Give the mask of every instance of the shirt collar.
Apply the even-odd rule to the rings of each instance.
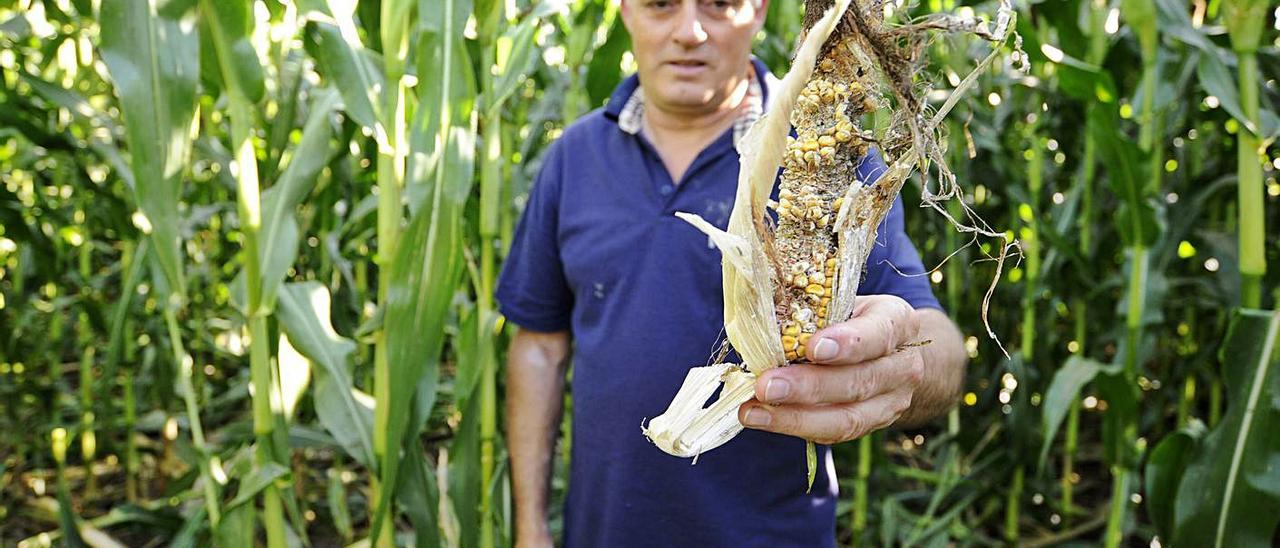
[[[605,115],[618,123],[619,129],[629,134],[638,134],[643,124],[644,106],[644,99],[637,74],[633,74],[623,81],[615,90],[605,108]],[[735,147],[748,128],[762,115],[768,104],[770,84],[777,81],[760,60],[753,56],[751,60],[749,85],[746,98],[747,106],[742,115],[733,124],[733,140]]]

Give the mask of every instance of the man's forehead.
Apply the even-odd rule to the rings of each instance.
[[[723,0],[735,5],[744,5],[749,4],[757,8],[763,7],[765,0]],[[712,0],[667,0],[665,1],[677,3],[692,2],[697,3],[701,2],[714,1]],[[628,3],[628,2],[644,4],[655,0],[620,0],[621,3]]]

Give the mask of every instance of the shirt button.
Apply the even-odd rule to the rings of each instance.
[[[670,185],[663,185],[660,189],[661,194],[664,195],[669,195],[673,192],[674,188]]]

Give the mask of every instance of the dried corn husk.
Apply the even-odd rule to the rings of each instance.
[[[888,87],[898,105],[891,128],[880,144],[890,168],[872,186],[856,180],[836,181],[835,194],[842,199],[827,202],[835,219],[823,214],[816,241],[835,239],[833,269],[828,264],[829,290],[814,285],[823,296],[816,326],[846,321],[851,315],[863,267],[875,241],[876,228],[887,213],[906,180],[917,167],[926,172],[930,161],[936,162],[942,180],[954,181],[944,166],[934,133],[957,96],[974,81],[971,73],[931,119],[924,117],[920,99],[902,91],[909,79],[900,64],[902,51],[885,52],[858,30],[869,24],[879,25],[879,3],[873,0],[837,0],[808,30],[768,112],[752,126],[739,145],[741,164],[734,208],[725,231],[688,212],[675,214],[706,234],[722,252],[725,331],[730,343],[743,359],[743,364],[720,363],[691,369],[667,411],[642,425],[643,434],[669,455],[694,458],[734,438],[744,427],[737,421],[737,409],[754,395],[754,381],[766,370],[798,360],[795,337],[801,328],[786,317],[787,304],[806,296],[803,289],[788,297],[788,292],[808,282],[792,283],[789,272],[795,257],[775,248],[796,232],[778,233],[765,224],[765,210],[779,167],[784,165],[783,189],[803,183],[793,180],[805,176],[797,166],[808,164],[811,177],[818,155],[790,158],[797,144],[787,141],[793,122],[799,132],[814,114],[815,66],[823,54],[824,71],[831,72],[832,58],[871,69],[855,88],[866,91],[867,107],[887,104],[873,92]],[[1003,42],[1011,32],[1014,13],[1006,1],[997,15],[997,27],[993,32],[985,22],[942,16],[875,35],[881,48],[899,38],[890,33],[923,32],[927,30],[967,31],[996,42]],[[704,402],[723,385],[719,398],[704,408]],[[998,49],[980,63],[974,74],[993,60]],[[831,174],[825,176],[827,198],[831,198]],[[795,111],[798,98],[807,99],[807,106]],[[825,112],[843,112],[843,102]],[[827,103],[834,101],[825,89],[822,94]],[[812,309],[805,309],[805,321],[813,316]],[[803,327],[811,334],[815,326],[810,322]],[[832,32],[849,34],[837,41]],[[876,76],[889,81],[879,86]],[[804,359],[801,342],[798,358]]]

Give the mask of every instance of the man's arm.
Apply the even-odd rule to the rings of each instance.
[[[543,333],[519,329],[509,346],[508,359],[506,417],[516,516],[516,540],[519,547],[552,546],[547,516],[548,495],[556,437],[562,408],[565,378],[568,362],[570,339],[568,331]]]
[[[959,331],[944,314],[935,310],[916,310],[900,297],[886,295],[859,296],[851,319],[828,327],[815,334],[807,343],[806,354],[816,363],[777,368],[767,371],[756,381],[756,399],[741,406],[738,419],[747,427],[792,435],[828,445],[857,438],[889,425],[916,426],[952,408],[961,387],[966,357]],[[931,339],[928,345],[912,344]]]

